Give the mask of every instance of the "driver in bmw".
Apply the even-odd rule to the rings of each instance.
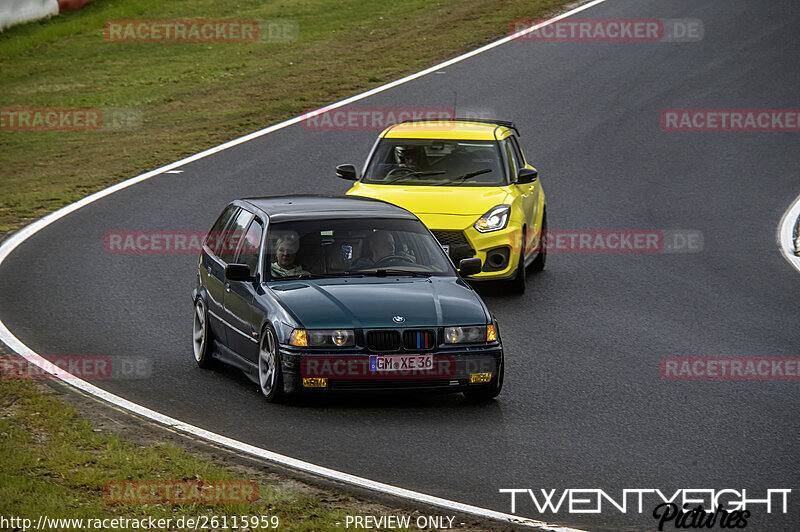
[[[370,254],[362,256],[352,267],[356,269],[368,268],[372,267],[383,258],[395,255],[395,244],[394,239],[391,233],[386,231],[375,231],[368,236],[366,243]]]

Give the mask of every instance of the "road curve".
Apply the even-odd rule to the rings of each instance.
[[[705,36],[698,42],[512,42],[359,102],[358,107],[451,107],[457,96],[458,110],[483,109],[519,124],[524,148],[539,169],[547,193],[550,229],[688,229],[703,233],[703,251],[689,254],[550,254],[547,272],[531,277],[532,287],[522,298],[480,290],[501,324],[507,359],[506,388],[494,405],[463,404],[459,396],[268,405],[250,382],[234,370],[202,371],[193,364],[189,334],[196,256],[107,254],[103,235],[116,230],[206,230],[227,201],[240,196],[302,192],[343,192],[348,185],[332,176],[337,162],[362,162],[377,132],[313,132],[297,124],[182,166],[180,174],[162,174],[82,208],[32,236],[0,265],[0,318],[14,335],[41,355],[99,355],[122,361],[144,361],[148,378],[96,380],[96,385],[154,410],[241,441],[313,463],[417,491],[503,512],[512,510],[504,488],[561,489],[598,488],[616,496],[622,489],[741,488],[760,496],[768,489],[799,487],[800,473],[796,458],[800,425],[795,410],[800,394],[797,381],[671,381],[660,378],[659,361],[666,356],[796,356],[800,337],[797,300],[800,277],[775,248],[775,230],[786,207],[800,191],[799,133],[679,133],[662,131],[659,120],[664,108],[800,108],[800,4],[787,0],[755,2],[744,0],[674,1],[610,0],[580,14],[580,19],[700,19]],[[624,514],[605,505],[602,514],[539,513],[529,501],[517,503],[517,514],[591,530],[655,529],[651,506]],[[754,510],[747,530],[797,530],[800,492],[791,493],[789,512]]]

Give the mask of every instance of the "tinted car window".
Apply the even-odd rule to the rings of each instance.
[[[236,263],[245,264],[249,266],[251,275],[255,275],[257,268],[261,238],[263,230],[263,224],[258,218],[254,218],[243,237],[236,258],[234,259]]]
[[[511,136],[509,139],[511,143],[513,152],[516,158],[518,167],[522,169],[525,165],[525,161],[518,143],[516,137]]]
[[[205,238],[204,243],[216,254],[218,254],[223,242],[224,229],[225,229],[238,209],[235,205],[229,205],[226,208],[218,218]]]
[[[354,274],[374,274],[379,270],[415,272],[433,275],[456,275],[451,263],[438,243],[421,222],[413,220],[375,219],[348,219],[344,220],[308,220],[291,222],[271,223],[268,235],[267,262],[271,280],[276,280],[318,275],[332,276]]]
[[[222,243],[217,253],[221,260],[227,263],[232,263],[240,241],[244,236],[248,225],[253,216],[250,212],[243,209],[236,215],[233,223],[225,230],[222,239]]]
[[[378,145],[362,179],[363,183],[382,184],[442,185],[447,184],[466,186],[494,186],[506,184],[497,142],[491,141],[400,139],[382,139]]]
[[[513,152],[512,146],[510,141],[506,140],[504,143],[511,173],[510,178],[512,182],[516,182],[519,168],[518,164]]]

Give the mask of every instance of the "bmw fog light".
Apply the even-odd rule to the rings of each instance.
[[[304,387],[313,388],[325,388],[328,386],[327,382],[327,378],[303,378],[302,381]]]
[[[485,372],[483,373],[476,373],[470,374],[470,384],[489,383],[491,380],[492,372]]]

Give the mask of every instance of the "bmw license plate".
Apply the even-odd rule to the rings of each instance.
[[[373,372],[400,372],[426,370],[433,368],[433,355],[372,355],[370,358],[370,370]]]

